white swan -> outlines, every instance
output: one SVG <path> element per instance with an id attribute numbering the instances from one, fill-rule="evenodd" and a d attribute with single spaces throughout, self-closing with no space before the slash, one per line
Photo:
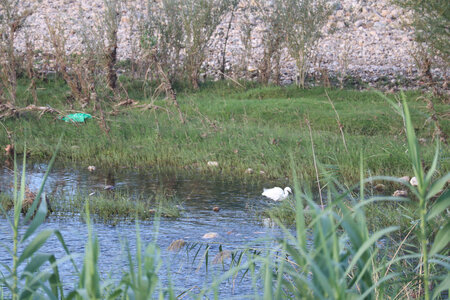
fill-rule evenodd
<path id="1" fill-rule="evenodd" d="M 292 193 L 292 191 L 290 187 L 285 187 L 284 191 L 282 188 L 278 187 L 273 187 L 275 188 L 268 189 L 264 189 L 262 195 L 271 199 L 275 201 L 279 201 L 283 200 L 288 197 L 289 193 Z"/>

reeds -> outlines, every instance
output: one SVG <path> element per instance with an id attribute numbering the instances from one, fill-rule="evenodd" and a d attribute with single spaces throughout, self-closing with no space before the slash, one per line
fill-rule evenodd
<path id="1" fill-rule="evenodd" d="M 368 92 L 332 90 L 328 92 L 339 115 L 340 124 L 345 124 L 345 146 L 341 137 L 337 135 L 340 125 L 329 119 L 337 116 L 322 89 L 300 90 L 295 87 L 280 88 L 255 86 L 244 90 L 240 87 L 232 89 L 224 82 L 205 84 L 198 93 L 184 92 L 178 94 L 180 109 L 187 122 L 178 121 L 178 109 L 158 98 L 154 102 L 152 111 L 141 109 L 152 101 L 143 97 L 143 93 L 134 81 L 127 81 L 122 78 L 123 84 L 130 90 L 129 97 L 140 103 L 136 106 L 124 107 L 119 110 L 106 103 L 102 108 L 104 119 L 110 130 L 107 136 L 94 121 L 81 125 L 63 124 L 50 115 L 45 114 L 40 119 L 26 116 L 30 112 L 21 112 L 23 118 L 12 118 L 5 120 L 4 124 L 13 134 L 17 153 L 21 155 L 25 138 L 20 128 L 28 132 L 28 156 L 34 160 L 52 157 L 52 147 L 57 141 L 57 136 L 64 131 L 66 138 L 57 160 L 70 163 L 75 162 L 92 165 L 112 167 L 156 167 L 162 169 L 172 168 L 203 173 L 227 174 L 238 179 L 247 178 L 282 178 L 291 176 L 291 165 L 285 153 L 293 153 L 296 158 L 294 167 L 305 180 L 315 178 L 315 169 L 311 159 L 312 155 L 308 127 L 298 127 L 299 119 L 303 120 L 307 115 L 312 125 L 315 153 L 323 165 L 335 166 L 336 173 L 348 185 L 358 180 L 359 176 L 357 170 L 360 148 L 364 148 L 367 168 L 375 175 L 403 176 L 412 174 L 412 169 L 405 156 L 406 146 L 403 142 L 402 122 L 376 93 Z M 52 80 L 46 83 L 37 81 L 38 99 L 46 99 L 48 105 L 63 114 L 74 112 L 59 100 L 67 95 L 68 89 L 60 80 Z M 413 101 L 417 94 L 411 93 L 406 95 L 413 111 L 413 120 L 417 125 L 419 137 L 431 140 L 431 123 L 425 123 L 427 111 L 418 103 Z M 33 102 L 32 97 L 25 92 L 30 84 L 24 80 L 20 85 L 19 101 Z M 434 153 L 433 144 L 427 143 L 423 147 L 423 158 L 431 160 Z M 211 160 L 219 162 L 220 168 L 212 169 L 205 166 Z M 6 135 L 0 135 L 0 145 L 12 144 Z M 441 122 L 442 131 L 449 130 L 449 122 Z M 446 110 L 444 106 L 436 102 L 435 107 L 437 111 Z M 248 168 L 255 170 L 252 177 L 245 173 Z M 95 119 L 100 118 L 100 112 L 91 112 Z M 443 161 L 443 169 L 450 167 L 448 161 Z M 259 176 L 260 171 L 264 171 L 264 176 Z M 279 143 L 271 143 L 273 138 Z"/>
<path id="2" fill-rule="evenodd" d="M 418 188 L 404 183 L 413 196 L 410 201 L 416 203 L 419 215 L 418 226 L 414 226 L 397 248 L 393 250 L 387 242 L 389 235 L 399 229 L 394 226 L 370 231 L 367 225 L 366 206 L 385 200 L 391 201 L 400 199 L 381 197 L 366 197 L 365 184 L 374 180 L 389 180 L 401 183 L 398 179 L 387 177 L 364 178 L 365 170 L 363 155 L 360 156 L 360 180 L 359 187 L 344 188 L 333 175 L 323 178 L 326 193 L 327 205 L 324 209 L 316 204 L 308 187 L 301 187 L 294 170 L 296 224 L 294 232 L 280 224 L 283 229 L 284 237 L 270 240 L 273 246 L 258 250 L 250 248 L 227 252 L 220 246 L 218 263 L 231 260 L 229 269 L 204 288 L 183 287 L 178 296 L 188 295 L 199 299 L 213 295 L 216 299 L 221 297 L 218 287 L 225 280 L 235 281 L 238 275 L 250 277 L 254 294 L 248 297 L 259 299 L 393 299 L 402 294 L 429 299 L 440 299 L 442 291 L 448 291 L 449 269 L 448 254 L 450 220 L 446 217 L 439 228 L 431 227 L 433 218 L 447 214 L 450 203 L 450 194 L 447 188 L 450 173 L 443 174 L 437 173 L 439 162 L 439 144 L 432 163 L 428 170 L 424 170 L 408 107 L 405 101 L 400 111 L 405 120 L 408 145 L 408 155 L 418 181 Z M 84 257 L 83 270 L 79 272 L 74 262 L 73 268 L 79 279 L 78 284 L 72 289 L 72 283 L 63 283 L 58 267 L 61 261 L 72 259 L 60 233 L 55 230 L 38 230 L 46 215 L 46 201 L 41 201 L 34 219 L 28 224 L 33 211 L 39 202 L 35 200 L 30 212 L 22 220 L 20 216 L 21 203 L 25 195 L 25 162 L 20 185 L 18 181 L 18 171 L 15 167 L 14 202 L 13 221 L 5 214 L 13 232 L 13 241 L 11 249 L 11 266 L 3 265 L 8 272 L 0 277 L 0 285 L 12 299 L 58 298 L 65 299 L 137 299 L 160 298 L 175 299 L 176 283 L 164 281 L 161 277 L 162 263 L 156 237 L 143 252 L 137 224 L 137 251 L 134 259 L 128 249 L 128 269 L 124 273 L 121 281 L 113 283 L 101 278 L 97 267 L 100 246 L 91 229 L 89 202 L 86 202 L 86 217 L 89 235 Z M 66 251 L 67 257 L 58 261 L 53 254 L 39 253 L 39 249 L 55 234 Z M 213 260 L 209 259 L 210 245 L 199 245 L 195 255 L 206 266 L 205 273 Z M 414 245 L 408 237 L 417 239 L 418 246 Z M 308 212 L 310 219 L 307 225 L 304 218 Z M 154 227 L 157 234 L 158 228 L 157 216 Z M 310 208 L 307 212 L 304 208 L 307 203 Z M 189 251 L 196 251 L 188 245 Z M 25 230 L 18 231 L 23 225 Z M 42 195 L 42 188 L 37 195 Z M 199 252 L 204 249 L 203 255 Z"/>

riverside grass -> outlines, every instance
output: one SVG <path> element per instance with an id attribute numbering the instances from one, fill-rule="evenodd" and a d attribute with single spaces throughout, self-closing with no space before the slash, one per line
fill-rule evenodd
<path id="1" fill-rule="evenodd" d="M 39 105 L 48 105 L 62 112 L 81 111 L 90 113 L 97 119 L 82 125 L 65 124 L 52 115 L 45 114 L 40 118 L 30 113 L 1 121 L 12 132 L 16 151 L 23 149 L 24 141 L 28 140 L 27 155 L 31 160 L 42 160 L 51 156 L 52 148 L 62 131 L 65 135 L 58 159 L 62 162 L 113 167 L 132 167 L 168 169 L 185 169 L 207 174 L 219 173 L 238 178 L 282 178 L 291 176 L 291 167 L 286 154 L 291 153 L 295 156 L 294 168 L 303 180 L 312 182 L 315 178 L 315 170 L 312 161 L 311 143 L 305 119 L 310 120 L 317 159 L 329 172 L 333 172 L 346 183 L 350 184 L 358 179 L 359 151 L 364 151 L 367 170 L 373 175 L 387 175 L 398 176 L 411 175 L 413 171 L 404 154 L 407 149 L 403 133 L 403 125 L 392 108 L 376 92 L 348 90 L 329 90 L 328 94 L 336 110 L 334 110 L 323 88 L 304 90 L 293 87 L 267 87 L 247 82 L 238 87 L 231 82 L 204 83 L 199 91 L 193 92 L 182 86 L 176 87 L 181 110 L 186 120 L 184 125 L 178 119 L 178 113 L 167 100 L 155 99 L 154 104 L 162 109 L 146 110 L 130 107 L 114 107 L 114 102 L 104 100 L 101 104 L 110 130 L 107 135 L 98 124 L 100 113 L 89 106 L 83 109 L 70 101 L 67 88 L 61 79 L 56 78 L 38 82 Z M 432 135 L 434 130 L 434 123 L 427 121 L 429 114 L 425 104 L 418 100 L 419 92 L 408 92 L 406 96 L 411 108 L 413 120 L 419 137 L 425 139 L 423 147 L 424 159 L 429 160 L 433 155 Z M 150 104 L 152 100 L 144 97 L 149 93 L 141 82 L 121 77 L 121 83 L 128 92 L 128 96 L 142 104 Z M 33 101 L 26 89 L 28 83 L 21 79 L 18 94 L 18 105 L 27 105 Z M 437 99 L 433 99 L 437 112 L 445 112 L 446 105 Z M 442 119 L 441 125 L 444 132 L 450 132 L 450 120 Z M 346 150 L 336 118 L 338 113 L 348 151 Z M 8 136 L 1 134 L 0 145 L 9 144 Z M 449 170 L 449 160 L 441 160 L 442 170 Z M 208 167 L 207 161 L 218 161 L 219 168 Z M 244 172 L 249 168 L 254 170 L 253 176 Z M 448 148 L 443 148 L 444 156 L 448 156 Z M 399 95 L 391 95 L 392 100 Z"/>
<path id="2" fill-rule="evenodd" d="M 109 224 L 116 224 L 119 222 L 136 218 L 140 220 L 149 220 L 153 219 L 156 213 L 162 217 L 167 218 L 176 218 L 180 217 L 183 209 L 181 201 L 175 196 L 166 195 L 163 191 L 157 191 L 154 197 L 144 197 L 140 195 L 131 195 L 127 192 L 118 191 L 113 193 L 109 192 L 97 192 L 92 195 L 78 192 L 73 194 L 67 195 L 64 193 L 59 193 L 47 196 L 50 202 L 55 215 L 59 217 L 69 217 L 78 216 L 85 218 L 84 213 L 86 202 L 90 202 L 90 214 L 95 222 L 103 222 Z M 14 208 L 14 200 L 8 195 L 3 192 L 0 196 L 0 205 L 4 211 L 8 211 Z"/>
<path id="3" fill-rule="evenodd" d="M 7 271 L 0 278 L 0 286 L 7 296 L 15 299 L 175 299 L 186 295 L 198 300 L 207 297 L 219 298 L 219 285 L 226 280 L 233 279 L 241 272 L 242 276 L 252 276 L 252 294 L 238 296 L 256 299 L 391 299 L 418 297 L 429 299 L 439 299 L 445 290 L 448 294 L 450 276 L 449 251 L 446 247 L 450 241 L 450 221 L 448 216 L 439 228 L 431 228 L 431 220 L 447 212 L 450 207 L 450 194 L 447 190 L 440 194 L 450 178 L 450 172 L 441 176 L 437 172 L 439 145 L 430 168 L 426 172 L 422 166 L 420 153 L 406 101 L 403 101 L 402 114 L 405 120 L 409 159 L 419 183 L 417 187 L 405 184 L 409 191 L 418 198 L 419 218 L 411 231 L 411 237 L 419 240 L 418 245 L 409 242 L 408 234 L 397 247 L 377 246 L 381 239 L 396 231 L 398 227 L 382 228 L 375 232 L 369 232 L 367 225 L 365 211 L 366 206 L 377 201 L 396 199 L 375 197 L 365 198 L 364 185 L 375 178 L 364 179 L 364 158 L 360 157 L 359 197 L 352 197 L 352 189 L 345 189 L 331 173 L 326 179 L 327 208 L 321 208 L 314 202 L 312 194 L 307 185 L 302 188 L 294 169 L 296 223 L 295 234 L 283 227 L 284 238 L 274 240 L 276 246 L 256 252 L 249 249 L 239 250 L 240 256 L 246 255 L 246 259 L 241 259 L 210 284 L 194 291 L 194 287 L 175 288 L 176 283 L 164 281 L 160 276 L 162 268 L 160 254 L 156 238 L 143 250 L 137 223 L 137 251 L 134 259 L 128 249 L 128 268 L 118 284 L 102 279 L 98 270 L 100 246 L 91 228 L 89 202 L 86 202 L 86 217 L 89 235 L 83 260 L 83 269 L 79 271 L 60 233 L 54 230 L 38 230 L 46 215 L 46 200 L 36 207 L 48 174 L 53 162 L 53 158 L 34 203 L 26 216 L 21 219 L 20 208 L 25 196 L 25 155 L 20 185 L 18 181 L 18 170 L 14 167 L 14 211 L 13 220 L 4 212 L 13 232 L 13 246 L 10 250 L 12 267 L 2 263 Z M 66 251 L 67 257 L 57 261 L 53 254 L 39 253 L 39 249 L 55 234 Z M 74 274 L 78 277 L 78 284 L 63 282 L 57 266 L 64 260 L 71 260 Z M 311 220 L 307 226 L 304 216 L 306 203 L 310 206 Z M 378 177 L 379 180 L 401 181 L 391 177 Z M 34 209 L 38 209 L 35 218 L 28 224 Z M 205 247 L 206 266 L 209 247 Z M 20 254 L 18 250 L 22 244 L 24 249 Z M 157 232 L 158 222 L 156 217 L 155 226 Z M 345 201 L 350 198 L 350 207 Z"/>

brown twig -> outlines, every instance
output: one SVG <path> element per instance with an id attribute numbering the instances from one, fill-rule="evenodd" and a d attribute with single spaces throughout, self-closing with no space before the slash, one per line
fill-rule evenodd
<path id="1" fill-rule="evenodd" d="M 243 88 L 245 87 L 236 80 L 228 75 L 224 73 L 220 70 L 219 69 L 219 73 L 225 77 L 226 77 L 241 87 Z"/>
<path id="2" fill-rule="evenodd" d="M 59 111 L 48 106 L 37 106 L 33 104 L 27 106 L 22 108 L 16 106 L 9 102 L 8 102 L 4 104 L 0 104 L 0 119 L 7 117 L 14 116 L 22 112 L 27 111 L 36 111 L 40 112 L 40 117 L 45 113 L 51 113 L 62 114 Z"/>
<path id="3" fill-rule="evenodd" d="M 401 242 L 395 253 L 388 266 L 384 275 L 385 278 L 387 274 L 388 273 L 393 262 L 393 261 L 397 255 L 402 246 L 410 234 L 414 229 L 418 223 L 415 223 L 413 227 L 410 230 L 405 237 Z"/>

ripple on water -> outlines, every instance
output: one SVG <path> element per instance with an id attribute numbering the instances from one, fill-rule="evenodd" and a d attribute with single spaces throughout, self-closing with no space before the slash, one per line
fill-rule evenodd
<path id="1" fill-rule="evenodd" d="M 226 250 L 241 248 L 250 243 L 254 246 L 267 247 L 267 243 L 261 239 L 280 233 L 279 229 L 264 227 L 254 214 L 245 207 L 249 205 L 257 206 L 261 201 L 259 186 L 227 181 L 219 178 L 214 180 L 188 174 L 158 174 L 147 172 L 128 171 L 124 169 L 114 171 L 97 168 L 95 172 L 90 172 L 85 168 L 72 167 L 66 168 L 55 166 L 49 176 L 45 190 L 48 194 L 63 191 L 67 195 L 82 191 L 88 193 L 101 190 L 107 184 L 113 184 L 117 189 L 141 195 L 151 195 L 162 187 L 182 200 L 184 209 L 181 217 L 176 219 L 162 219 L 157 230 L 157 243 L 161 250 L 161 255 L 164 265 L 160 274 L 166 281 L 167 270 L 170 270 L 172 282 L 182 290 L 195 286 L 202 287 L 213 278 L 215 273 L 219 273 L 222 267 L 221 263 L 206 273 L 197 270 L 201 261 L 199 257 L 193 262 L 194 254 L 183 251 L 175 253 L 166 250 L 172 241 L 182 239 L 189 243 L 210 244 L 209 254 L 212 258 L 219 252 L 219 243 Z M 103 278 L 111 277 L 118 280 L 127 266 L 125 243 L 134 254 L 136 250 L 136 227 L 134 222 L 126 221 L 113 225 L 98 223 L 94 224 L 94 231 L 98 237 L 100 246 L 99 269 Z M 88 235 L 87 227 L 81 217 L 77 216 L 64 218 L 52 216 L 43 224 L 42 228 L 58 229 L 62 234 L 70 251 L 79 255 L 74 258 L 81 269 L 84 250 Z M 27 183 L 31 190 L 38 190 L 46 170 L 47 164 L 28 164 L 27 169 Z M 139 226 L 141 238 L 144 244 L 150 243 L 156 236 L 154 223 L 150 221 L 142 221 Z M 223 293 L 240 295 L 250 293 L 250 282 L 245 280 L 238 286 L 231 287 L 230 283 L 226 283 L 220 288 Z M 40 250 L 53 253 L 59 258 L 66 256 L 55 236 Z M 11 244 L 12 236 L 6 220 L 0 217 L 0 242 Z M 73 268 L 69 262 L 64 262 L 59 269 L 66 282 L 75 282 L 76 278 L 73 274 Z M 0 169 L 0 186 L 5 187 L 11 186 L 13 178 L 11 171 L 6 169 Z M 0 258 L 1 263 L 10 264 L 9 255 L 1 247 Z M 219 236 L 206 240 L 201 238 L 207 232 L 216 232 Z M 220 206 L 220 212 L 213 212 L 213 206 Z"/>

